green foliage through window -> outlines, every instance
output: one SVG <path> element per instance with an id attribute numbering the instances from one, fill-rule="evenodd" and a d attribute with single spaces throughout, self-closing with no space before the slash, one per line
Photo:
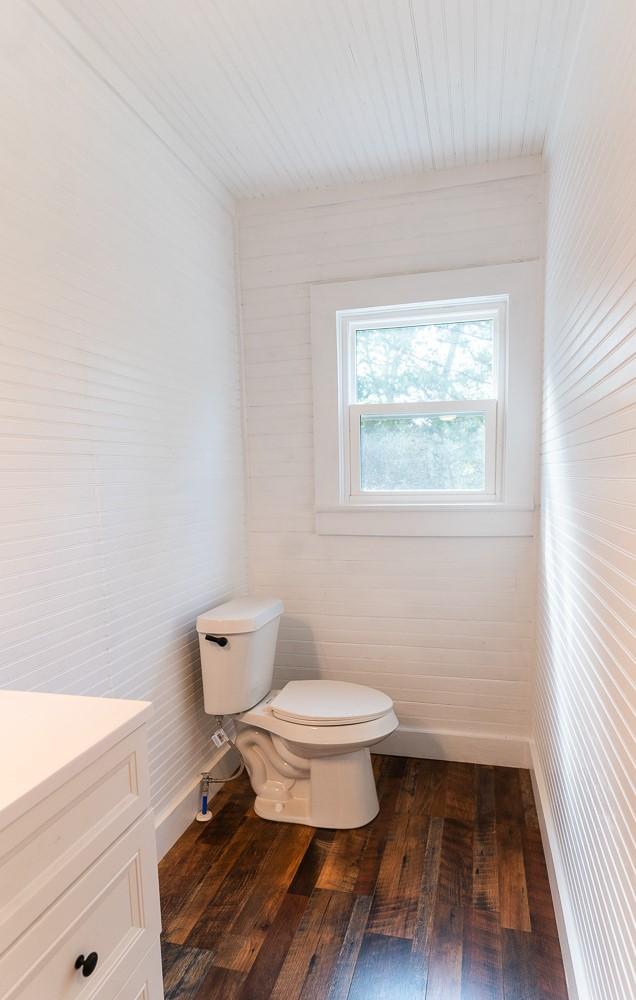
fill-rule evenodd
<path id="1" fill-rule="evenodd" d="M 489 399 L 494 397 L 494 323 L 491 319 L 412 326 L 356 330 L 355 343 L 356 402 L 382 403 L 451 400 Z"/>
<path id="2" fill-rule="evenodd" d="M 477 491 L 485 489 L 485 419 L 482 413 L 448 414 L 361 416 L 360 438 L 361 456 L 361 487 L 363 491 Z"/>

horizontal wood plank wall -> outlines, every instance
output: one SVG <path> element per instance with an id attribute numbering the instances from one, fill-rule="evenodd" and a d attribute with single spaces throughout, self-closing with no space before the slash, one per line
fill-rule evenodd
<path id="1" fill-rule="evenodd" d="M 536 751 L 554 827 L 550 831 L 563 873 L 563 892 L 570 916 L 581 998 L 630 1000 L 636 988 L 636 878 L 634 868 L 636 854 L 634 624 L 636 418 L 635 389 L 636 188 L 634 184 L 636 93 L 636 10 L 631 0 L 618 0 L 608 5 L 590 4 L 559 125 L 549 139 L 547 247 L 546 328 L 543 451 L 543 514 Z"/>
<path id="2" fill-rule="evenodd" d="M 196 614 L 245 584 L 245 563 L 239 369 L 233 266 L 234 218 L 226 196 L 196 179 L 184 162 L 28 3 L 11 0 L 2 7 L 0 96 L 2 257 L 0 333 L 0 626 L 0 686 L 147 699 L 155 704 L 150 736 L 154 802 L 161 809 L 200 770 L 210 726 L 202 711 L 197 643 L 193 625 Z"/>
<path id="3" fill-rule="evenodd" d="M 391 182 L 239 204 L 240 258 L 248 433 L 251 586 L 259 593 L 280 595 L 286 606 L 277 653 L 277 680 L 321 676 L 375 685 L 393 696 L 402 722 L 431 731 L 493 734 L 510 737 L 526 736 L 534 636 L 534 546 L 531 539 L 332 537 L 314 534 L 314 503 L 309 285 L 315 282 L 490 264 L 540 257 L 542 250 L 542 179 L 536 159 Z"/>

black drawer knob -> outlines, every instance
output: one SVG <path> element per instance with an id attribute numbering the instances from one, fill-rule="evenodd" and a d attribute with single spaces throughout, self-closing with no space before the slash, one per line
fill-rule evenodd
<path id="1" fill-rule="evenodd" d="M 98 955 L 96 952 L 92 952 L 85 957 L 84 955 L 79 955 L 75 962 L 75 969 L 77 970 L 82 969 L 82 975 L 85 977 L 89 977 L 94 971 L 98 962 Z"/>

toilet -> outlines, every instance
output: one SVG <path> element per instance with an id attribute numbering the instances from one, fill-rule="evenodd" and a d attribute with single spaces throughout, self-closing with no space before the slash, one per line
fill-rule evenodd
<path id="1" fill-rule="evenodd" d="M 369 748 L 393 732 L 398 724 L 391 699 L 384 693 L 362 685 L 322 679 L 290 681 L 279 690 L 272 690 L 273 668 L 278 628 L 283 609 L 281 600 L 241 597 L 218 606 L 197 617 L 205 711 L 214 716 L 234 715 L 238 732 L 236 743 L 244 758 L 255 795 L 255 812 L 264 819 L 346 830 L 365 825 L 377 815 L 379 807 Z"/>

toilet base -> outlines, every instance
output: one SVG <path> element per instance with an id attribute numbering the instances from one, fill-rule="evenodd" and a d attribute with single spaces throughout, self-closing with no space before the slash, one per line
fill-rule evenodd
<path id="1" fill-rule="evenodd" d="M 259 817 L 273 821 L 295 823 L 331 829 L 352 829 L 366 825 L 378 814 L 379 806 L 369 749 L 365 747 L 348 753 L 327 755 L 306 759 L 297 755 L 292 744 L 264 732 L 247 728 L 238 735 L 237 744 L 244 755 L 252 786 L 256 794 L 254 808 Z"/>

